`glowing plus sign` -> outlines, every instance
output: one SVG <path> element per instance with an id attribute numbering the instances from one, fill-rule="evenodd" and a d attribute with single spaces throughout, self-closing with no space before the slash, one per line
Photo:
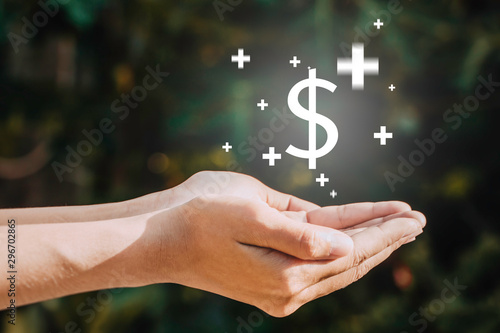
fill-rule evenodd
<path id="1" fill-rule="evenodd" d="M 250 62 L 250 56 L 248 55 L 244 55 L 244 50 L 242 49 L 238 49 L 238 54 L 236 55 L 232 55 L 231 58 L 231 62 L 237 62 L 238 64 L 238 68 L 240 69 L 244 68 L 244 63 L 246 62 Z"/>
<path id="2" fill-rule="evenodd" d="M 374 138 L 379 139 L 380 139 L 380 145 L 386 145 L 386 139 L 394 137 L 392 133 L 387 133 L 386 130 L 386 126 L 381 126 L 380 128 L 380 132 L 378 133 L 374 133 Z"/>
<path id="3" fill-rule="evenodd" d="M 316 182 L 320 183 L 320 186 L 323 187 L 326 182 L 329 182 L 329 178 L 325 178 L 324 174 L 322 173 L 321 173 L 319 178 L 316 178 Z"/>
<path id="4" fill-rule="evenodd" d="M 393 89 L 397 89 L 396 88 L 392 83 L 388 88 L 392 91 L 391 92 L 395 90 Z"/>
<path id="5" fill-rule="evenodd" d="M 268 102 L 267 104 L 264 99 L 261 99 L 260 103 L 257 103 L 257 106 L 261 108 L 261 112 L 262 111 L 268 106 Z"/>
<path id="6" fill-rule="evenodd" d="M 269 165 L 271 166 L 275 166 L 275 160 L 277 160 L 281 159 L 281 154 L 279 154 L 275 153 L 275 149 L 274 147 L 270 147 L 269 149 L 269 153 L 265 153 L 261 156 L 263 156 L 263 159 L 265 159 L 269 160 Z"/>
<path id="7" fill-rule="evenodd" d="M 369 74 L 378 75 L 379 67 L 378 58 L 364 58 L 364 44 L 360 43 L 352 43 L 352 59 L 346 58 L 341 58 L 337 60 L 337 73 L 340 75 L 352 75 L 352 88 L 358 90 L 364 90 L 364 75 Z"/>
<path id="8" fill-rule="evenodd" d="M 222 146 L 223 149 L 227 152 L 229 152 L 230 149 L 232 149 L 232 146 L 228 144 L 230 143 L 226 142 L 225 145 Z"/>
<path id="9" fill-rule="evenodd" d="M 330 194 L 332 197 L 333 198 L 335 198 L 336 197 L 338 193 L 334 190 L 332 190 Z"/>
<path id="10" fill-rule="evenodd" d="M 289 64 L 292 64 L 294 68 L 296 68 L 298 64 L 302 63 L 301 62 L 300 59 L 299 61 L 295 55 L 292 60 L 288 61 L 291 63 Z"/>
<path id="11" fill-rule="evenodd" d="M 377 27 L 377 30 L 379 30 L 382 25 L 383 27 L 384 23 L 379 20 L 381 19 L 377 19 L 376 23 L 375 21 L 373 25 Z"/>

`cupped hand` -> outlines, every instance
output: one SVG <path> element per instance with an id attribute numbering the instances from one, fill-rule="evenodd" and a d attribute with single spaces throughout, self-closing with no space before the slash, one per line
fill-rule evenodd
<path id="1" fill-rule="evenodd" d="M 150 211 L 174 207 L 188 202 L 197 197 L 230 196 L 261 201 L 280 211 L 308 211 L 319 208 L 319 206 L 310 202 L 295 197 L 291 195 L 281 193 L 266 186 L 258 180 L 250 176 L 238 173 L 231 172 L 209 171 L 202 171 L 195 174 L 179 185 L 171 189 L 144 196 L 135 200 L 142 205 L 148 206 Z"/>
<path id="2" fill-rule="evenodd" d="M 195 184 L 214 184 L 206 178 L 188 180 L 186 186 L 176 191 L 185 191 L 186 197 L 195 196 L 189 202 L 179 203 L 155 216 L 152 222 L 155 237 L 162 250 L 158 258 L 161 268 L 153 282 L 173 282 L 212 292 L 253 305 L 274 316 L 287 316 L 305 303 L 349 285 L 363 276 L 372 268 L 384 260 L 395 250 L 421 233 L 426 220 L 421 213 L 411 211 L 409 206 L 400 202 L 363 203 L 320 208 L 313 204 L 270 189 L 249 177 L 230 174 L 229 187 L 221 180 L 219 192 L 196 194 Z M 166 218 L 174 223 L 165 223 Z"/>

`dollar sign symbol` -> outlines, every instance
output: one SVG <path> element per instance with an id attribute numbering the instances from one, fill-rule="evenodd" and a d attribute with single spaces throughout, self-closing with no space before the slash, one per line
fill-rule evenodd
<path id="1" fill-rule="evenodd" d="M 297 116 L 309 122 L 309 150 L 303 150 L 291 145 L 285 150 L 289 154 L 300 158 L 309 159 L 309 169 L 316 169 L 316 159 L 328 154 L 335 146 L 338 140 L 338 130 L 335 124 L 328 118 L 320 114 L 316 113 L 316 88 L 321 87 L 326 89 L 333 93 L 337 86 L 331 82 L 321 79 L 316 78 L 316 69 L 309 69 L 309 78 L 301 81 L 293 86 L 288 95 L 288 104 L 291 111 Z M 320 125 L 327 131 L 327 139 L 324 145 L 319 149 L 316 148 L 316 124 Z M 305 109 L 298 101 L 299 94 L 304 88 L 309 88 L 309 109 Z"/>

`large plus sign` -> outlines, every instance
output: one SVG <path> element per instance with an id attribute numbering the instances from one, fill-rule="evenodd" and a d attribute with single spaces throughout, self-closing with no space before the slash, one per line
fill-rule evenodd
<path id="1" fill-rule="evenodd" d="M 360 43 L 352 43 L 352 59 L 346 58 L 341 58 L 337 60 L 337 73 L 340 75 L 352 75 L 352 88 L 358 90 L 364 90 L 364 74 L 371 74 L 378 75 L 379 65 L 378 58 L 364 58 L 364 44 Z"/>
<path id="2" fill-rule="evenodd" d="M 388 88 L 392 91 L 391 92 L 395 90 L 393 89 L 397 89 L 396 88 L 392 83 Z"/>
<path id="3" fill-rule="evenodd" d="M 294 68 L 298 66 L 297 65 L 301 63 L 301 61 L 296 58 L 298 57 L 294 56 L 292 60 L 288 61 L 291 63 L 289 64 L 292 64 Z"/>
<path id="4" fill-rule="evenodd" d="M 380 139 L 380 145 L 386 145 L 386 139 L 394 137 L 392 133 L 387 133 L 386 130 L 386 126 L 381 126 L 380 128 L 380 132 L 378 133 L 374 133 L 374 138 L 379 139 Z"/>
<path id="5" fill-rule="evenodd" d="M 257 106 L 261 108 L 261 112 L 262 111 L 268 106 L 268 102 L 267 104 L 264 99 L 261 99 L 260 103 L 257 103 Z"/>
<path id="6" fill-rule="evenodd" d="M 246 62 L 250 62 L 250 56 L 248 55 L 244 55 L 244 50 L 242 49 L 238 49 L 238 54 L 236 55 L 232 55 L 231 58 L 231 62 L 237 62 L 238 64 L 238 68 L 240 69 L 244 68 L 244 63 Z"/>
<path id="7" fill-rule="evenodd" d="M 326 182 L 329 182 L 329 178 L 325 178 L 324 173 L 321 173 L 319 178 L 316 178 L 316 182 L 320 183 L 320 186 L 323 187 Z"/>
<path id="8" fill-rule="evenodd" d="M 274 147 L 270 147 L 269 149 L 269 153 L 265 153 L 261 156 L 263 156 L 263 159 L 265 159 L 269 160 L 269 165 L 271 166 L 275 166 L 275 160 L 277 160 L 281 159 L 281 154 L 279 154 L 275 153 L 275 149 Z"/>
<path id="9" fill-rule="evenodd" d="M 379 20 L 381 19 L 377 19 L 376 23 L 375 21 L 373 25 L 377 27 L 377 30 L 379 30 L 382 25 L 383 27 L 384 23 Z"/>

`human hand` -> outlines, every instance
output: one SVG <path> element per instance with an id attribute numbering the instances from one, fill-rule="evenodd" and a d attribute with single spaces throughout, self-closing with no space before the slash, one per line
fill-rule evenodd
<path id="1" fill-rule="evenodd" d="M 23 235 L 18 244 L 26 257 L 19 268 L 32 278 L 18 282 L 21 297 L 17 299 L 20 305 L 91 290 L 136 286 L 154 283 L 173 282 L 213 292 L 254 305 L 275 316 L 288 315 L 310 300 L 332 292 L 353 282 L 383 260 L 402 243 L 412 240 L 420 231 L 426 221 L 420 213 L 411 212 L 408 205 L 396 202 L 351 205 L 320 208 L 316 205 L 270 189 L 251 177 L 229 173 L 200 173 L 176 188 L 127 202 L 94 206 L 39 208 L 19 210 L 4 210 L 4 215 L 28 222 L 18 225 Z M 35 216 L 45 215 L 41 223 L 36 223 Z M 10 301 L 4 296 L 0 303 L 6 305 Z M 0 234 L 8 234 L 5 226 L 0 229 Z"/>
<path id="2" fill-rule="evenodd" d="M 195 174 L 178 186 L 162 191 L 146 195 L 138 198 L 123 202 L 129 211 L 133 211 L 135 216 L 136 215 L 178 206 L 188 202 L 197 197 L 232 196 L 236 197 L 262 201 L 281 211 L 307 211 L 319 208 L 319 206 L 310 202 L 295 197 L 290 195 L 281 193 L 266 186 L 258 180 L 250 176 L 238 173 L 229 172 L 203 171 Z"/>
<path id="3" fill-rule="evenodd" d="M 270 189 L 250 178 L 236 176 L 238 185 L 225 189 L 224 196 L 216 193 L 197 197 L 193 200 L 157 214 L 151 221 L 154 244 L 162 244 L 157 273 L 150 282 L 173 282 L 212 292 L 247 303 L 252 304 L 275 316 L 286 316 L 305 303 L 344 287 L 357 280 L 389 256 L 394 250 L 420 233 L 425 223 L 423 215 L 417 212 L 411 212 L 409 206 L 400 202 L 367 203 L 320 208 L 315 205 Z M 332 244 L 344 244 L 331 253 Z M 346 234 L 352 235 L 352 243 L 344 238 Z M 335 228 L 345 230 L 342 234 Z M 183 189 L 189 191 L 190 187 Z"/>
<path id="4" fill-rule="evenodd" d="M 204 171 L 196 174 L 169 192 L 159 193 L 156 206 L 161 206 L 164 202 L 168 202 L 170 207 L 183 204 L 195 198 L 203 198 L 190 203 L 199 207 L 203 205 L 211 205 L 213 200 L 223 198 L 222 203 L 238 198 L 249 200 L 249 203 L 262 203 L 261 208 L 269 209 L 271 213 L 280 212 L 287 214 L 293 218 L 300 216 L 304 217 L 306 212 L 318 209 L 318 205 L 312 203 L 287 194 L 276 191 L 266 186 L 255 178 L 243 174 L 228 172 L 218 172 Z M 303 259 L 330 259 L 345 255 L 352 250 L 352 240 L 343 233 L 329 227 L 320 227 L 313 225 L 296 224 L 296 230 L 291 231 L 292 225 L 288 221 L 280 222 L 287 224 L 288 231 L 293 233 L 292 238 L 311 239 L 317 239 L 315 247 L 307 248 L 303 245 L 300 253 L 291 248 L 292 253 L 283 251 Z M 175 197 L 175 202 L 168 199 Z M 281 235 L 282 239 L 287 235 Z M 228 227 L 237 227 L 233 225 Z"/>

